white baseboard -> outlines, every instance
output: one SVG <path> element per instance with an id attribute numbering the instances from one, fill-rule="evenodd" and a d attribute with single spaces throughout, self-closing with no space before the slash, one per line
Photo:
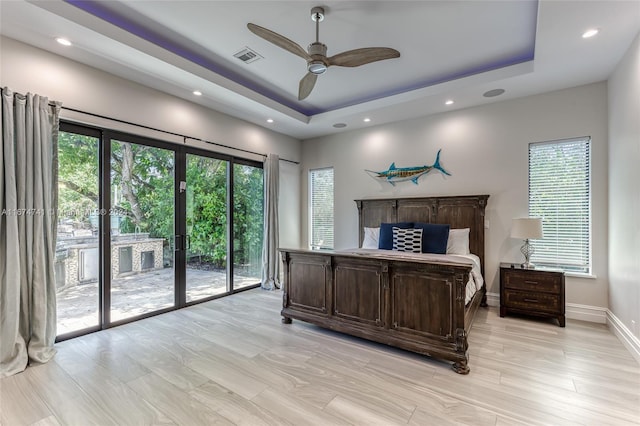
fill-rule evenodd
<path id="1" fill-rule="evenodd" d="M 591 322 L 603 324 L 607 324 L 607 308 L 599 307 L 588 305 L 583 305 L 570 303 L 566 303 L 565 312 L 565 317 L 568 318 Z"/>
<path id="2" fill-rule="evenodd" d="M 565 311 L 566 318 L 574 319 L 603 324 L 607 324 L 610 329 L 629 351 L 634 358 L 640 363 L 640 341 L 609 309 L 595 306 L 567 303 Z M 492 307 L 500 307 L 500 293 L 487 293 L 487 304 Z"/>
<path id="3" fill-rule="evenodd" d="M 487 304 L 492 307 L 499 307 L 500 305 L 500 294 L 498 293 L 491 293 L 487 292 L 486 294 L 487 298 Z"/>
<path id="4" fill-rule="evenodd" d="M 607 323 L 610 329 L 618 338 L 629 351 L 639 364 L 640 362 L 640 339 L 633 335 L 629 329 L 609 310 L 607 309 L 606 313 L 607 317 Z"/>

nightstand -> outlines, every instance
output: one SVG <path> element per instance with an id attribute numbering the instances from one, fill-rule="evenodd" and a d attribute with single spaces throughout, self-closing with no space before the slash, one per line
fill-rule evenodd
<path id="1" fill-rule="evenodd" d="M 563 271 L 546 269 L 522 269 L 519 264 L 500 263 L 500 316 L 503 317 L 510 312 L 542 317 L 558 318 L 560 327 L 565 327 L 565 279 Z"/>

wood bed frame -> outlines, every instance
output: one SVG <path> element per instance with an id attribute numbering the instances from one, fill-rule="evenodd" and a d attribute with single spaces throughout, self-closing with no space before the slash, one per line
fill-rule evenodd
<path id="1" fill-rule="evenodd" d="M 452 368 L 459 374 L 468 374 L 467 337 L 478 306 L 486 306 L 486 287 L 477 292 L 465 307 L 465 287 L 471 269 L 470 265 L 409 260 L 383 255 L 370 256 L 345 252 L 280 249 L 284 266 L 283 307 L 281 313 L 285 324 L 297 319 L 330 329 L 403 349 L 453 362 Z M 364 238 L 364 227 L 379 227 L 380 223 L 415 222 L 450 224 L 452 228 L 470 228 L 470 251 L 480 257 L 484 275 L 484 214 L 488 195 L 416 198 L 376 199 L 356 200 L 359 216 L 359 242 Z"/>

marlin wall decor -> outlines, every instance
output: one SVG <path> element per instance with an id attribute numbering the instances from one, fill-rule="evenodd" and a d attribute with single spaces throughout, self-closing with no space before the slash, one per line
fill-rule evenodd
<path id="1" fill-rule="evenodd" d="M 396 182 L 399 182 L 411 180 L 414 184 L 418 185 L 418 179 L 422 176 L 428 173 L 434 169 L 438 170 L 447 176 L 451 176 L 451 174 L 441 167 L 439 160 L 440 160 L 440 154 L 441 150 L 438 150 L 434 164 L 430 166 L 401 167 L 399 168 L 395 166 L 395 162 L 390 165 L 389 169 L 382 171 L 365 170 L 369 175 L 376 179 L 383 180 L 394 186 Z"/>

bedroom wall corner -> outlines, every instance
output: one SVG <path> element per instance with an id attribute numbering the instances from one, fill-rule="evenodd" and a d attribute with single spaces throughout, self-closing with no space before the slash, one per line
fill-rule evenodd
<path id="1" fill-rule="evenodd" d="M 640 104 L 640 32 L 623 57 L 608 81 L 609 149 L 609 265 L 609 301 L 611 316 L 617 319 L 612 325 L 614 329 L 629 335 L 626 340 L 639 342 L 640 336 L 640 223 L 637 216 L 640 209 L 640 191 L 637 186 L 640 181 Z"/>

